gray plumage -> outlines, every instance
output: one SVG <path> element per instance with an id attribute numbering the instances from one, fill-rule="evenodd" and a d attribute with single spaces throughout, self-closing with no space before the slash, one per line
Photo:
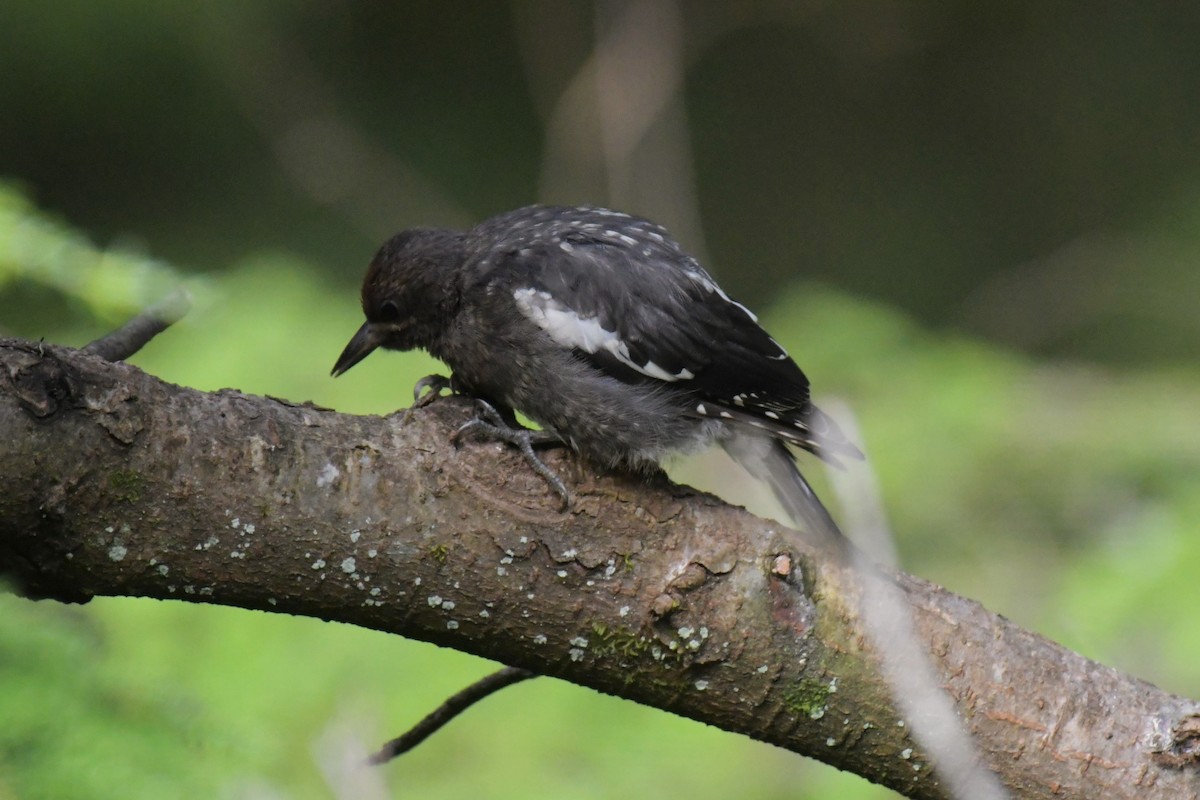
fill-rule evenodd
<path id="1" fill-rule="evenodd" d="M 757 477 L 794 494 L 796 478 L 815 502 L 784 443 L 794 445 L 829 460 L 859 454 L 810 401 L 808 379 L 750 311 L 726 295 L 706 271 L 656 223 L 605 209 L 533 206 L 498 215 L 468 231 L 410 230 L 395 236 L 376 253 L 363 284 L 362 301 L 367 320 L 340 357 L 333 373 L 343 373 L 377 347 L 401 350 L 422 348 L 451 367 L 455 389 L 486 400 L 507 416 L 516 408 L 599 466 L 635 471 L 651 469 L 669 455 L 719 441 Z M 809 518 L 785 501 L 785 508 L 811 528 L 829 517 Z"/>

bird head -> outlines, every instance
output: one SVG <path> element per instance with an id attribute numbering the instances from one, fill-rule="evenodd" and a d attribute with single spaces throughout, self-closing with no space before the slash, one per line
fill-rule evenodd
<path id="1" fill-rule="evenodd" d="M 379 347 L 402 351 L 433 346 L 444 331 L 453 312 L 458 291 L 457 275 L 465 257 L 464 233 L 456 231 L 433 229 L 413 229 L 396 235 L 381 247 L 372 260 L 362 286 L 361 299 L 366 320 L 347 345 L 331 371 L 335 377 L 347 371 Z"/>

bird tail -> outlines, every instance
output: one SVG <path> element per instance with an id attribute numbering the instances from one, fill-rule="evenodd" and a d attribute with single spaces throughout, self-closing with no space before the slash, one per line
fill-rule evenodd
<path id="1" fill-rule="evenodd" d="M 794 523 L 799 524 L 812 535 L 843 550 L 847 541 L 837 525 L 798 468 L 793 455 L 781 440 L 747 431 L 739 431 L 720 441 L 726 452 L 755 478 L 768 485 L 777 500 Z"/>

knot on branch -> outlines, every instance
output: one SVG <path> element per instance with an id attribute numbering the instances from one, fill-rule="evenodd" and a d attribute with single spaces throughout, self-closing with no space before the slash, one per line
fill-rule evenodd
<path id="1" fill-rule="evenodd" d="M 71 373 L 68 367 L 40 344 L 35 345 L 13 342 L 7 345 L 23 355 L 10 363 L 8 374 L 14 396 L 23 410 L 41 420 L 52 416 L 76 394 Z"/>
<path id="2" fill-rule="evenodd" d="M 1163 767 L 1182 768 L 1200 764 L 1200 712 L 1193 712 L 1184 716 L 1172 725 L 1169 734 L 1162 735 L 1160 739 L 1152 749 L 1154 761 Z"/>

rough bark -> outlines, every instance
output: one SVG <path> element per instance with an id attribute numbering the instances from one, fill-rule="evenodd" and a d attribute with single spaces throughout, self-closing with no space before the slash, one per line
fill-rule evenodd
<path id="1" fill-rule="evenodd" d="M 0 571 L 27 595 L 79 602 L 95 595 L 130 595 L 215 603 L 337 620 L 435 642 L 681 714 L 819 759 L 916 798 L 945 798 L 938 772 L 910 734 L 915 721 L 900 719 L 855 611 L 861 587 L 852 570 L 804 545 L 794 534 L 707 495 L 661 480 L 642 482 L 596 474 L 557 450 L 547 457 L 576 493 L 572 511 L 560 513 L 556 495 L 514 455 L 497 445 L 450 446 L 449 435 L 471 412 L 466 400 L 446 399 L 410 416 L 358 417 L 228 390 L 209 394 L 163 383 L 135 368 L 69 349 L 7 339 L 0 347 Z M 981 759 L 1016 798 L 1196 798 L 1200 793 L 1200 710 L 1195 704 L 1079 656 L 966 600 L 911 576 L 895 576 L 911 606 L 916 630 Z"/>

